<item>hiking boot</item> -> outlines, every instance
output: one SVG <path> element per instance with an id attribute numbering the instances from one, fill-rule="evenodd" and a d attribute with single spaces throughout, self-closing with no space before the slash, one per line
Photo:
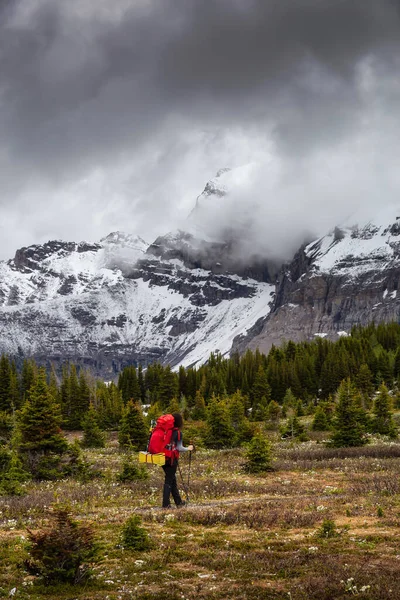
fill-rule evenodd
<path id="1" fill-rule="evenodd" d="M 173 508 L 172 505 L 168 505 L 166 506 L 162 506 L 162 509 L 167 510 L 169 510 Z"/>
<path id="2" fill-rule="evenodd" d="M 181 508 L 187 505 L 187 502 L 185 501 L 181 501 L 180 503 L 176 505 L 178 507 L 176 508 Z"/>

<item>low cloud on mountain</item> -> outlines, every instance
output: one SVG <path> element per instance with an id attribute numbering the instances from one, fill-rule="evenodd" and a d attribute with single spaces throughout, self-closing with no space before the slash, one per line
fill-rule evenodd
<path id="1" fill-rule="evenodd" d="M 303 235 L 323 233 L 362 204 L 380 205 L 397 198 L 400 184 L 396 164 L 399 144 L 400 86 L 398 79 L 400 56 L 400 5 L 398 0 L 219 0 L 211 3 L 200 0 L 114 0 L 73 0 L 59 4 L 50 0 L 15 0 L 0 3 L 0 210 L 1 218 L 0 255 L 7 259 L 17 247 L 52 238 L 97 239 L 115 229 L 124 229 L 149 239 L 172 228 L 191 210 L 196 195 L 221 166 L 238 166 L 254 160 L 264 166 L 253 182 L 236 193 L 233 216 L 246 226 L 261 252 L 273 250 L 285 256 Z"/>

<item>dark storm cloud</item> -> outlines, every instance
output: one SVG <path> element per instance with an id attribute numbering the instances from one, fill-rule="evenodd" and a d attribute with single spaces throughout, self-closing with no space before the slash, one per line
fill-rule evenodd
<path id="1" fill-rule="evenodd" d="M 116 19 L 96 15 L 96 2 L 88 15 L 73 2 L 70 10 L 65 3 L 41 2 L 25 23 L 16 17 L 28 0 L 14 3 L 14 22 L 7 5 L 0 38 L 2 106 L 1 126 L 11 155 L 51 174 L 53 168 L 83 167 L 93 161 L 105 161 L 115 152 L 138 147 L 143 139 L 147 140 L 173 115 L 180 115 L 207 123 L 256 122 L 266 118 L 276 125 L 276 134 L 286 140 L 293 126 L 293 141 L 301 144 L 305 126 L 292 113 L 312 115 L 317 125 L 341 122 L 346 127 L 360 102 L 354 86 L 355 68 L 360 59 L 371 54 L 394 51 L 400 37 L 398 3 L 391 0 L 261 0 L 248 2 L 184 0 L 160 0 L 146 4 L 133 2 L 121 6 L 122 16 Z"/>
<path id="2" fill-rule="evenodd" d="M 49 0 L 2 0 L 0 7 L 0 132 L 1 202 L 27 204 L 26 190 L 36 190 L 44 206 L 51 201 L 51 191 L 81 179 L 97 169 L 106 171 L 132 162 L 131 191 L 141 190 L 134 207 L 140 223 L 152 207 L 176 203 L 154 192 L 163 182 L 168 186 L 165 164 L 169 164 L 170 181 L 191 152 L 199 167 L 210 163 L 196 149 L 196 145 L 204 143 L 203 155 L 209 154 L 204 138 L 199 139 L 198 132 L 207 132 L 207 142 L 217 145 L 232 128 L 249 138 L 274 140 L 278 154 L 290 160 L 344 140 L 366 125 L 371 104 L 360 81 L 362 63 L 368 60 L 375 79 L 397 77 L 400 35 L 399 0 L 199 0 L 116 0 L 112 3 L 101 0 L 72 0 L 68 3 Z M 393 114 L 400 109 L 398 92 L 391 87 L 376 91 L 376 102 L 389 106 Z M 197 168 L 181 167 L 188 181 Z M 219 161 L 230 157 L 232 152 L 220 152 Z M 171 186 L 169 197 L 182 188 Z M 145 174 L 148 182 L 137 179 Z"/>

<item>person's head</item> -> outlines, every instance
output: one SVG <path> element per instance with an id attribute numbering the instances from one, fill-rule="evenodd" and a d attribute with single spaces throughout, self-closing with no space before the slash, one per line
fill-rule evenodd
<path id="1" fill-rule="evenodd" d="M 183 419 L 181 414 L 179 413 L 173 413 L 174 421 L 174 427 L 181 428 L 182 428 L 183 424 Z"/>

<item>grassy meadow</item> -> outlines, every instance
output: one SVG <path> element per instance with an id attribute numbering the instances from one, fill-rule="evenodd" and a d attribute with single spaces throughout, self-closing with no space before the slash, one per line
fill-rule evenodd
<path id="1" fill-rule="evenodd" d="M 39 600 L 115 600 L 167 598 L 171 600 L 236 599 L 313 599 L 328 600 L 355 597 L 367 600 L 400 598 L 400 443 L 375 439 L 363 448 L 326 448 L 318 439 L 323 435 L 315 433 L 311 441 L 300 443 L 275 439 L 273 471 L 262 475 L 249 475 L 243 468 L 246 452 L 242 449 L 217 451 L 200 449 L 193 455 L 189 505 L 183 509 L 159 510 L 163 477 L 161 467 L 149 467 L 149 480 L 123 484 L 116 481 L 122 459 L 117 442 L 111 437 L 105 449 L 83 451 L 86 458 L 102 475 L 86 482 L 67 480 L 26 484 L 23 497 L 0 497 L 0 597 Z M 25 571 L 24 560 L 28 557 L 29 531 L 40 531 L 51 521 L 52 507 L 60 502 L 68 504 L 74 519 L 92 526 L 101 545 L 101 560 L 94 567 L 94 577 L 86 584 L 46 586 Z M 153 543 L 149 550 L 141 552 L 126 549 L 121 542 L 121 530 L 127 518 L 138 513 Z M 182 474 L 187 479 L 188 457 L 181 457 Z"/>

